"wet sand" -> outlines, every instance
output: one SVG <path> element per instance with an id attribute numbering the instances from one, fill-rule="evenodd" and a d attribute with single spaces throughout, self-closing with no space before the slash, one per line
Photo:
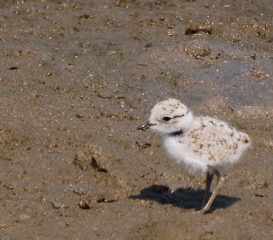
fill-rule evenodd
<path id="1" fill-rule="evenodd" d="M 67 1 L 7 1 L 0 3 L 1 48 L 0 107 L 0 170 L 0 239 L 123 239 L 127 240 L 166 239 L 273 239 L 273 179 L 272 175 L 273 131 L 273 68 L 273 25 L 272 21 L 273 9 L 271 1 L 244 1 L 237 2 L 176 0 L 172 1 L 141 0 Z M 190 214 L 191 210 L 200 208 L 205 185 L 203 176 L 191 176 L 168 158 L 163 149 L 160 137 L 154 132 L 136 132 L 136 127 L 146 120 L 154 103 L 170 97 L 180 99 L 197 115 L 208 115 L 228 122 L 236 128 L 249 134 L 252 140 L 252 147 L 228 173 L 229 179 L 212 206 L 211 212 L 205 215 Z"/>

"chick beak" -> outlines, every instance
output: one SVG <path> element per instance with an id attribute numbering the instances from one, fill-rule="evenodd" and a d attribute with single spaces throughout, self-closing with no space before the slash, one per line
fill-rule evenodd
<path id="1" fill-rule="evenodd" d="M 152 126 L 156 124 L 152 124 L 148 121 L 144 123 L 137 128 L 137 130 L 139 130 L 144 131 L 148 129 Z"/>

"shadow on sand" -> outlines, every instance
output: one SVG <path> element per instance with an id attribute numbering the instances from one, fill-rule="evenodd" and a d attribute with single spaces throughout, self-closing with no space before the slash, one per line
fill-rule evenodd
<path id="1" fill-rule="evenodd" d="M 171 191 L 168 186 L 160 185 L 153 185 L 141 190 L 140 195 L 132 195 L 128 198 L 133 199 L 155 201 L 161 204 L 170 204 L 176 207 L 179 207 L 185 209 L 193 209 L 200 210 L 205 190 L 197 190 L 188 188 L 179 188 L 174 191 Z M 211 207 L 210 212 L 212 212 L 216 209 L 221 208 L 226 208 L 241 200 L 241 198 L 231 197 L 224 195 L 219 194 L 216 198 Z"/>

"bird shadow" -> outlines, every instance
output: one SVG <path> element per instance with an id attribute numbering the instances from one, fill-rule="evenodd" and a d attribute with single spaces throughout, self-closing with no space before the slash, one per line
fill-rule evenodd
<path id="1" fill-rule="evenodd" d="M 168 186 L 160 185 L 152 185 L 148 187 L 143 189 L 142 189 L 139 195 L 133 195 L 129 196 L 130 199 L 139 200 L 153 201 L 157 202 L 161 204 L 170 204 L 173 206 L 181 208 L 185 210 L 190 209 L 200 210 L 204 194 L 205 194 L 205 190 L 197 189 L 197 190 L 189 188 L 179 188 L 174 191 L 171 191 Z M 209 211 L 212 212 L 217 209 L 222 208 L 226 208 L 241 200 L 240 198 L 227 196 L 226 195 L 218 194 Z"/>

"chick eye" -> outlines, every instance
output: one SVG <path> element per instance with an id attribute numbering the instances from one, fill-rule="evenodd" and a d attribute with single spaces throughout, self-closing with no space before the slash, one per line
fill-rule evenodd
<path id="1" fill-rule="evenodd" d="M 172 119 L 169 117 L 163 117 L 162 120 L 166 122 L 167 122 Z"/>

